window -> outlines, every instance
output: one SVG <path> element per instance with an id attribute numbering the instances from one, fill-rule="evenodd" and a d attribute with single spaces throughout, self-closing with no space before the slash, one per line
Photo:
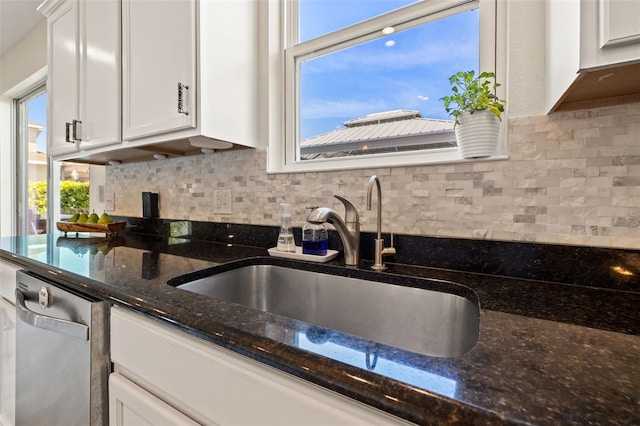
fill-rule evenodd
<path id="1" fill-rule="evenodd" d="M 47 233 L 47 186 L 48 164 L 46 150 L 46 112 L 47 96 L 44 84 L 16 100 L 17 138 L 17 189 L 16 197 L 17 205 L 17 230 L 20 235 Z"/>
<path id="2" fill-rule="evenodd" d="M 496 64 L 496 5 L 494 0 L 381 0 L 377 2 L 318 0 L 299 0 L 286 3 L 283 13 L 288 24 L 285 33 L 284 108 L 284 143 L 272 139 L 268 171 L 306 171 L 433 163 L 459 160 L 452 120 L 447 116 L 440 98 L 449 93 L 448 77 L 460 70 L 496 71 Z"/>
<path id="3" fill-rule="evenodd" d="M 97 201 L 90 205 L 90 169 L 105 167 L 69 162 L 49 161 L 47 153 L 47 92 L 43 83 L 15 101 L 16 119 L 17 189 L 15 198 L 17 207 L 17 231 L 19 235 L 40 234 L 51 232 L 50 222 L 66 218 L 77 212 L 90 212 L 91 208 L 95 208 Z M 51 193 L 51 188 L 58 188 L 59 192 Z M 60 207 L 51 210 L 51 205 Z"/>

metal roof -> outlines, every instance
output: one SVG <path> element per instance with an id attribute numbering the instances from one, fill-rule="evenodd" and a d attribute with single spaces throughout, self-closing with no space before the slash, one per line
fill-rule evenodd
<path id="1" fill-rule="evenodd" d="M 300 145 L 302 149 L 318 148 L 323 146 L 341 144 L 349 144 L 355 142 L 366 141 L 373 145 L 378 141 L 403 138 L 410 136 L 448 133 L 453 132 L 454 121 L 422 118 L 420 111 L 402 110 L 390 111 L 372 114 L 344 122 L 345 128 L 339 129 L 303 140 Z"/>

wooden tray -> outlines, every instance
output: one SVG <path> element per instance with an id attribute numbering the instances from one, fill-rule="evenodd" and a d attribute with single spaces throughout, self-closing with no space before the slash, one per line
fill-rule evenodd
<path id="1" fill-rule="evenodd" d="M 104 233 L 108 236 L 117 234 L 124 231 L 126 227 L 126 221 L 118 221 L 114 222 L 102 224 L 100 223 L 84 223 L 62 222 L 56 222 L 57 229 L 65 233 L 65 235 L 70 232 L 76 233 L 81 232 L 85 232 Z"/>

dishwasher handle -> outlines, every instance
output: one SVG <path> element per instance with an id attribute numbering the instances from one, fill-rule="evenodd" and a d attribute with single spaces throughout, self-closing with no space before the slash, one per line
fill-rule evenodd
<path id="1" fill-rule="evenodd" d="M 27 324 L 39 328 L 81 339 L 89 341 L 89 327 L 83 324 L 58 318 L 40 314 L 33 311 L 28 308 L 25 303 L 25 295 L 18 287 L 16 290 L 16 310 L 18 318 Z"/>

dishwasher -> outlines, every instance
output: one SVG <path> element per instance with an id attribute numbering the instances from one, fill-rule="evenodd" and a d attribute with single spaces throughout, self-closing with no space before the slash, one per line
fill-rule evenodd
<path id="1" fill-rule="evenodd" d="M 63 289 L 58 285 L 24 271 L 17 271 L 16 301 L 16 425 L 44 425 L 106 425 L 108 421 L 108 403 L 107 386 L 110 369 L 108 327 L 108 303 Z"/>

